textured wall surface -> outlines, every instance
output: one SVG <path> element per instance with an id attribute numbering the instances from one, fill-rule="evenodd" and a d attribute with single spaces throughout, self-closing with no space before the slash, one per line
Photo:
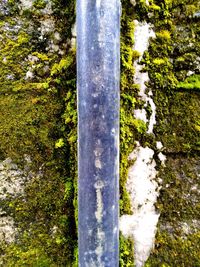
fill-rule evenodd
<path id="1" fill-rule="evenodd" d="M 133 246 L 135 266 L 199 266 L 199 229 L 199 204 L 200 200 L 199 193 L 199 140 L 200 136 L 199 127 L 199 116 L 200 65 L 199 18 L 199 3 L 195 1 L 134 1 L 132 8 L 126 10 L 127 3 L 124 3 L 124 20 L 127 20 L 127 14 L 134 19 L 127 26 L 135 28 L 132 45 L 134 49 L 132 56 L 134 63 L 133 77 L 135 83 L 139 85 L 138 93 L 136 87 L 134 96 L 127 90 L 126 99 L 131 99 L 133 104 L 132 111 L 137 122 L 131 119 L 135 130 L 130 127 L 130 119 L 128 126 L 130 131 L 129 136 L 138 141 L 132 153 L 128 147 L 130 164 L 127 181 L 122 184 L 124 176 L 121 176 L 122 196 L 123 201 L 121 223 L 122 234 L 134 240 Z M 123 86 L 126 64 L 131 62 L 126 55 L 131 53 L 122 43 L 122 91 Z M 131 251 L 127 248 L 121 251 L 121 266 L 133 266 L 132 255 L 125 252 Z M 122 110 L 129 106 L 122 93 Z M 124 189 L 129 193 L 131 208 L 127 209 L 128 198 Z M 148 45 L 144 52 L 145 38 L 149 34 Z M 127 33 L 127 28 L 122 28 L 122 39 Z M 148 28 L 144 25 L 148 25 L 155 35 L 148 33 Z M 123 127 L 124 118 L 122 115 L 122 131 L 127 128 Z M 138 34 L 138 25 L 142 31 Z M 148 239 L 154 242 L 148 244 Z M 152 168 L 156 169 L 152 175 Z M 156 213 L 153 218 L 153 209 Z M 157 228 L 151 228 L 157 224 Z M 154 218 L 157 213 L 158 219 Z"/>
<path id="2" fill-rule="evenodd" d="M 1 138 L 0 147 L 0 237 L 1 246 L 0 253 L 0 266 L 71 266 L 75 260 L 76 236 L 75 215 L 73 202 L 75 189 L 73 185 L 76 178 L 75 146 L 76 138 L 75 69 L 75 55 L 73 46 L 73 37 L 71 31 L 75 21 L 73 1 L 8 1 L 0 1 L 0 134 Z"/>
<path id="3" fill-rule="evenodd" d="M 121 33 L 121 86 L 120 181 L 120 210 L 121 214 L 120 266 L 173 267 L 177 266 L 190 267 L 200 266 L 200 162 L 200 63 L 199 0 L 166 0 L 132 1 L 122 0 Z M 0 193 L 0 266 L 77 266 L 77 173 L 76 144 L 77 136 L 75 48 L 75 26 L 74 1 L 42 0 L 0 0 Z"/>

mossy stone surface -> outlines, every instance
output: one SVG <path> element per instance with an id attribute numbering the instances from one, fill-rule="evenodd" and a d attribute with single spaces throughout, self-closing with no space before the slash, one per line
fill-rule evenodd
<path id="1" fill-rule="evenodd" d="M 77 266 L 77 153 L 76 149 L 77 131 L 75 64 L 75 48 L 71 48 L 72 29 L 75 19 L 75 1 L 33 1 L 32 8 L 24 8 L 19 0 L 0 3 L 0 135 L 0 161 L 11 158 L 21 172 L 31 175 L 22 195 L 7 194 L 6 199 L 0 199 L 0 205 L 5 215 L 14 218 L 16 230 L 16 242 L 10 243 L 2 242 L 0 252 L 2 257 L 0 265 L 7 266 Z M 188 1 L 150 0 L 149 5 L 143 0 L 136 0 L 135 5 L 123 0 L 122 5 L 121 32 L 121 125 L 120 206 L 121 214 L 131 214 L 130 200 L 125 186 L 129 167 L 133 162 L 128 162 L 128 157 L 135 147 L 135 140 L 154 149 L 159 175 L 162 179 L 160 195 L 156 206 L 161 215 L 154 248 L 145 266 L 149 267 L 200 266 L 199 243 L 200 215 L 199 196 L 200 184 L 199 180 L 200 116 L 199 83 L 200 67 L 200 46 L 199 17 L 195 15 L 200 9 L 198 0 Z M 153 136 L 146 133 L 146 125 L 133 117 L 134 109 L 143 106 L 138 97 L 139 88 L 134 83 L 134 61 L 140 56 L 134 49 L 134 19 L 148 22 L 153 25 L 156 37 L 151 39 L 149 47 L 142 60 L 144 71 L 148 71 L 150 80 L 147 86 L 153 91 L 153 99 L 156 105 L 156 123 Z M 134 266 L 133 251 L 133 241 L 124 239 L 121 235 L 120 266 Z M 156 148 L 156 141 L 162 141 L 164 146 L 162 152 L 167 158 L 165 167 L 161 166 Z M 25 159 L 28 155 L 31 159 L 28 171 Z M 151 110 L 147 108 L 147 114 L 151 114 Z"/>

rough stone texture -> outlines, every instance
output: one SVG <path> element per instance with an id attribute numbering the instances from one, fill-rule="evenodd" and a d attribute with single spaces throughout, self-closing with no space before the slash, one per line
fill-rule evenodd
<path id="1" fill-rule="evenodd" d="M 74 1 L 65 2 L 36 0 L 32 1 L 6 1 L 0 1 L 0 133 L 1 137 L 0 150 L 0 266 L 7 266 L 71 266 L 75 259 L 74 252 L 76 247 L 75 218 L 73 205 L 74 195 L 74 188 L 73 184 L 76 176 L 74 159 L 75 159 L 76 125 L 74 68 L 75 57 L 71 47 L 71 29 L 74 24 Z"/>
<path id="2" fill-rule="evenodd" d="M 134 59 L 140 58 L 141 80 L 144 73 L 148 71 L 149 81 L 145 83 L 146 88 L 141 82 L 140 89 L 145 88 L 145 94 L 151 93 L 151 97 L 156 107 L 156 111 L 150 106 L 140 102 L 140 90 L 136 99 L 136 104 L 131 109 L 137 119 L 143 120 L 147 129 L 138 127 L 138 134 L 132 129 L 132 138 L 139 141 L 145 148 L 150 147 L 154 153 L 152 160 L 156 162 L 157 176 L 155 180 L 158 184 L 160 189 L 158 198 L 155 207 L 160 215 L 154 248 L 152 248 L 150 257 L 145 264 L 137 261 L 137 252 L 135 249 L 135 266 L 199 266 L 199 230 L 199 199 L 199 140 L 200 136 L 199 127 L 199 92 L 200 88 L 199 57 L 200 50 L 199 43 L 199 32 L 198 28 L 199 20 L 196 16 L 200 7 L 197 1 L 174 2 L 170 1 L 137 1 L 132 8 L 133 12 L 132 17 L 144 24 L 150 22 L 156 35 L 150 39 L 149 46 L 142 58 L 134 50 Z M 129 216 L 127 211 L 124 216 L 122 232 L 127 236 L 135 234 L 135 227 L 130 228 L 138 211 L 134 211 Z M 152 133 L 148 132 L 148 121 L 155 111 L 155 121 Z M 122 266 L 132 266 L 129 260 L 122 258 Z M 136 177 L 140 175 L 138 171 L 136 175 L 132 175 L 133 183 L 137 181 Z M 142 227 L 144 231 L 148 228 L 148 223 Z M 138 37 L 135 33 L 135 43 L 137 44 Z M 137 79 L 138 74 L 136 65 L 135 75 Z M 124 75 L 122 81 L 122 89 L 124 86 Z M 140 163 L 141 168 L 145 168 L 143 163 Z M 132 166 L 138 162 L 137 157 Z M 141 188 L 141 195 L 145 190 Z M 122 199 L 127 202 L 128 197 Z M 130 177 L 128 177 L 127 184 L 129 183 Z M 131 119 L 127 117 L 129 124 Z M 126 15 L 131 14 L 130 10 Z M 144 176 L 141 174 L 141 181 Z M 131 259 L 131 255 L 126 256 Z"/>

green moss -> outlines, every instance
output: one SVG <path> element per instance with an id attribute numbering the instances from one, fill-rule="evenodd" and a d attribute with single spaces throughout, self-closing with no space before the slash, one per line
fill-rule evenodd
<path id="1" fill-rule="evenodd" d="M 0 45 L 1 54 L 0 59 L 2 63 L 0 67 L 0 132 L 1 136 L 0 153 L 2 160 L 8 157 L 17 162 L 19 167 L 32 177 L 26 184 L 24 195 L 15 197 L 8 194 L 6 199 L 1 201 L 0 206 L 7 214 L 14 218 L 17 235 L 16 242 L 9 244 L 1 244 L 1 255 L 4 266 L 72 266 L 75 259 L 75 253 L 77 242 L 74 208 L 74 195 L 77 178 L 76 155 L 76 114 L 75 71 L 75 54 L 69 47 L 65 48 L 68 55 L 55 55 L 46 49 L 50 35 L 46 35 L 44 40 L 39 39 L 40 35 L 36 30 L 40 24 L 37 19 L 42 17 L 39 9 L 44 8 L 42 1 L 35 1 L 35 8 L 28 13 L 18 13 L 17 2 L 12 2 L 12 12 L 6 16 L 0 26 L 0 33 L 3 40 Z M 60 21 L 57 25 L 56 31 L 61 33 L 65 31 L 65 39 L 67 30 L 67 38 L 71 37 L 71 29 L 74 22 L 74 1 L 66 3 L 59 3 L 59 12 L 65 12 L 66 19 Z M 31 157 L 30 170 L 25 169 L 25 154 Z M 57 19 L 58 7 L 53 6 L 53 20 Z M 33 72 L 33 77 L 26 78 L 27 71 Z M 5 23 L 7 28 L 5 33 Z"/>
<path id="2" fill-rule="evenodd" d="M 134 24 L 133 20 L 134 16 L 131 4 L 126 2 L 127 1 L 122 1 L 121 33 L 121 94 L 120 127 L 120 149 L 121 153 L 120 170 L 120 189 L 121 197 L 120 204 L 121 214 L 131 214 L 131 209 L 129 199 L 125 186 L 126 182 L 129 163 L 128 160 L 128 156 L 132 150 L 134 146 L 135 137 L 137 130 L 141 128 L 141 124 L 137 121 L 133 121 L 132 113 L 131 115 L 130 110 L 133 110 L 135 106 L 136 101 L 136 97 L 138 89 L 133 83 L 134 69 L 133 64 L 135 56 L 135 52 L 133 51 L 134 37 Z"/>
<path id="3" fill-rule="evenodd" d="M 199 74 L 193 75 L 185 79 L 186 80 L 177 84 L 177 88 L 181 89 L 192 90 L 200 90 L 200 75 Z"/>
<path id="4" fill-rule="evenodd" d="M 164 38 L 165 42 L 170 40 L 171 38 L 171 33 L 167 30 L 162 30 L 156 33 L 156 37 L 160 39 L 162 41 Z"/>
<path id="5" fill-rule="evenodd" d="M 127 239 L 120 235 L 120 260 L 119 258 L 120 267 L 132 267 L 133 265 L 134 260 L 133 249 L 133 241 L 131 239 Z"/>
<path id="6" fill-rule="evenodd" d="M 59 174 L 54 165 L 43 170 L 43 177 L 35 176 L 26 187 L 25 191 L 25 195 L 14 199 L 11 197 L 8 210 L 6 202 L 2 203 L 1 206 L 14 218 L 15 224 L 18 230 L 17 237 L 17 242 L 10 245 L 11 246 L 6 245 L 2 248 L 3 252 L 3 256 L 2 259 L 5 266 L 39 266 L 43 264 L 42 266 L 65 266 L 70 263 L 73 258 L 73 237 L 74 233 L 71 226 L 73 222 L 70 218 L 69 214 L 69 210 L 63 214 L 63 209 L 67 210 L 68 205 L 64 199 L 64 194 L 63 181 Z"/>
<path id="7" fill-rule="evenodd" d="M 176 1 L 154 1 L 161 9 L 154 10 L 148 18 L 150 22 L 154 24 L 154 28 L 156 33 L 156 38 L 151 39 L 148 51 L 144 56 L 145 69 L 148 70 L 150 79 L 148 86 L 152 90 L 156 107 L 156 118 L 157 122 L 154 128 L 154 132 L 156 139 L 162 142 L 164 146 L 163 152 L 167 157 L 166 165 L 164 169 L 157 164 L 157 168 L 159 168 L 159 175 L 162 179 L 162 187 L 160 191 L 160 196 L 156 205 L 161 214 L 159 219 L 158 232 L 156 238 L 155 246 L 145 267 L 166 266 L 199 266 L 199 237 L 198 226 L 194 225 L 194 221 L 199 219 L 199 207 L 198 203 L 199 199 L 195 186 L 199 187 L 198 175 L 199 147 L 199 140 L 200 136 L 199 127 L 199 101 L 198 92 L 199 68 L 197 68 L 199 52 L 199 38 L 197 22 L 191 18 L 192 11 L 183 16 L 183 10 L 187 9 L 188 0 L 181 3 Z M 188 71 L 192 71 L 194 74 L 188 77 Z M 194 1 L 195 6 L 198 1 Z"/>
<path id="8" fill-rule="evenodd" d="M 47 3 L 45 2 L 47 1 L 41 0 L 35 0 L 33 4 L 33 6 L 37 9 L 41 9 L 45 8 Z"/>
<path id="9" fill-rule="evenodd" d="M 168 233 L 163 231 L 162 233 L 158 232 L 157 237 L 156 246 L 154 250 L 154 257 L 150 257 L 147 262 L 145 266 L 145 267 L 149 267 L 160 266 L 164 267 L 183 266 L 183 267 L 190 266 L 199 266 L 200 264 L 200 259 L 199 254 L 200 248 L 199 243 L 200 245 L 200 236 L 199 232 L 198 232 L 194 234 L 190 234 L 187 239 L 184 239 L 178 236 L 174 237 L 170 236 Z"/>
<path id="10" fill-rule="evenodd" d="M 159 119 L 154 131 L 158 137 L 163 143 L 165 147 L 166 152 L 173 153 L 177 153 L 182 152 L 184 153 L 188 151 L 190 153 L 191 150 L 195 151 L 198 142 L 200 138 L 199 132 L 196 126 L 199 121 L 199 99 L 196 94 L 192 94 L 192 96 L 190 92 L 178 92 L 172 95 L 167 95 L 163 92 L 158 92 L 158 90 L 155 94 L 155 100 L 157 107 L 157 115 Z"/>

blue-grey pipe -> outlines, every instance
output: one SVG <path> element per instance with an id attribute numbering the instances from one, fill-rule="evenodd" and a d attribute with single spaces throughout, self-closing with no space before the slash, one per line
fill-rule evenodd
<path id="1" fill-rule="evenodd" d="M 79 175 L 78 184 L 78 235 L 79 257 L 79 267 L 117 267 L 119 264 L 119 230 L 118 224 L 119 218 L 119 116 L 120 102 L 119 91 L 120 69 L 120 0 L 77 0 L 77 76 L 78 98 L 78 171 Z"/>

